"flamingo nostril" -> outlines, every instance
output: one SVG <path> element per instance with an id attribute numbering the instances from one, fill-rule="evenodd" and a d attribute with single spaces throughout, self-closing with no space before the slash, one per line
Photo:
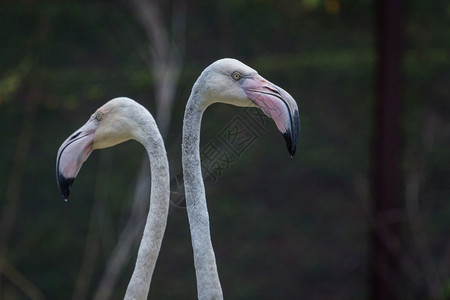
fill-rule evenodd
<path id="1" fill-rule="evenodd" d="M 275 94 L 281 95 L 280 91 L 272 86 L 268 85 L 264 86 L 265 88 Z"/>
<path id="2" fill-rule="evenodd" d="M 78 132 L 72 136 L 71 135 L 70 140 L 72 140 L 79 136 L 81 133 L 81 131 Z"/>

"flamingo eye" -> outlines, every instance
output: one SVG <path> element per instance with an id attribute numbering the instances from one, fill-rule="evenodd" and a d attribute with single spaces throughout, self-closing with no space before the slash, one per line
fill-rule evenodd
<path id="1" fill-rule="evenodd" d="M 103 113 L 99 112 L 97 112 L 95 116 L 95 118 L 99 121 L 101 121 L 103 117 Z"/>
<path id="2" fill-rule="evenodd" d="M 231 76 L 235 81 L 237 81 L 241 79 L 243 76 L 238 72 L 236 71 L 232 73 Z"/>

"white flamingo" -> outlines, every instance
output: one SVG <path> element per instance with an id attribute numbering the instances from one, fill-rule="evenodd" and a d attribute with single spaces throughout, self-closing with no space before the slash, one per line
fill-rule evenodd
<path id="1" fill-rule="evenodd" d="M 201 171 L 200 150 L 199 146 L 200 138 L 201 119 L 206 108 L 213 103 L 220 102 L 244 107 L 251 106 L 259 107 L 267 116 L 273 119 L 278 129 L 284 136 L 289 153 L 294 156 L 299 138 L 300 124 L 297 103 L 286 91 L 263 78 L 253 69 L 234 59 L 221 59 L 212 64 L 204 70 L 195 83 L 186 106 L 183 126 L 182 157 L 186 202 L 190 226 L 197 282 L 198 299 L 222 299 L 223 295 L 218 274 L 210 233 L 209 219 L 206 201 L 204 184 Z"/>
<path id="2" fill-rule="evenodd" d="M 144 146 L 149 156 L 151 172 L 151 186 L 150 207 L 134 270 L 125 295 L 125 299 L 147 299 L 152 276 L 161 245 L 167 221 L 170 194 L 169 181 L 169 170 L 167 156 L 162 137 L 152 116 L 144 107 L 133 100 L 124 97 L 111 100 L 98 109 L 81 128 L 76 131 L 61 145 L 58 151 L 56 165 L 57 181 L 61 194 L 67 199 L 72 185 L 82 165 L 93 150 L 110 147 L 131 139 L 136 140 Z"/>

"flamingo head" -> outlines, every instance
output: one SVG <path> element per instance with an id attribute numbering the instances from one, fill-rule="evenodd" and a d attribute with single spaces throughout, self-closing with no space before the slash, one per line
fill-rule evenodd
<path id="1" fill-rule="evenodd" d="M 82 165 L 87 159 L 93 150 L 110 147 L 131 139 L 138 139 L 139 133 L 139 129 L 137 117 L 133 117 L 135 109 L 139 105 L 133 100 L 124 97 L 112 99 L 95 111 L 84 125 L 77 130 L 64 141 L 57 152 L 56 173 L 57 182 L 61 195 L 67 200 L 73 183 Z"/>
<path id="2" fill-rule="evenodd" d="M 260 75 L 255 70 L 235 59 L 225 58 L 215 62 L 205 69 L 196 82 L 197 90 L 200 89 L 203 95 L 203 105 L 206 107 L 213 103 L 218 102 L 226 103 L 238 106 L 255 106 L 261 109 L 263 113 L 274 121 L 278 129 L 283 135 L 286 143 L 287 149 L 291 156 L 295 154 L 299 138 L 300 130 L 300 121 L 298 107 L 296 102 L 288 92 L 267 80 Z"/>

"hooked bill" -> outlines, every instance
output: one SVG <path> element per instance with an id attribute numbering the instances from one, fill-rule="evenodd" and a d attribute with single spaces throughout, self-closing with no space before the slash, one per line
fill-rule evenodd
<path id="1" fill-rule="evenodd" d="M 288 151 L 291 155 L 291 158 L 295 154 L 299 138 L 300 130 L 300 120 L 297 103 L 289 93 L 280 87 L 268 81 L 258 74 L 257 74 L 244 77 L 241 83 L 240 83 L 248 98 L 253 102 L 269 117 L 273 119 L 279 131 L 283 134 Z"/>

